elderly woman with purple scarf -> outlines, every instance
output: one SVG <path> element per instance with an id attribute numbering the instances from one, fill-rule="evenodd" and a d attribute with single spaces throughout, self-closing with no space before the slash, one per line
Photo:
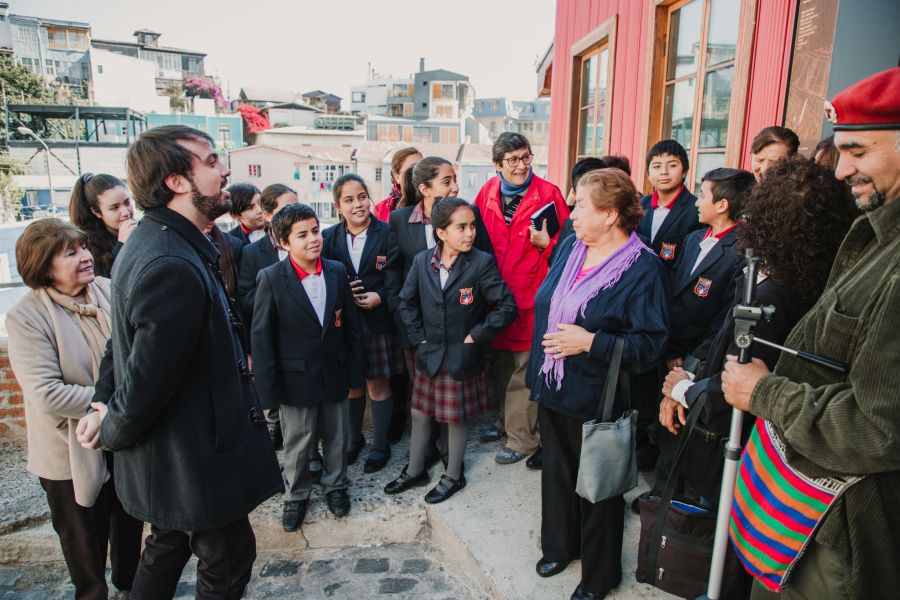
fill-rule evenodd
<path id="1" fill-rule="evenodd" d="M 571 215 L 575 234 L 564 242 L 535 298 L 534 336 L 526 380 L 532 397 L 539 405 L 543 448 L 541 541 L 543 555 L 535 567 L 539 575 L 547 578 L 563 571 L 572 560 L 582 559 L 582 578 L 571 599 L 602 598 L 620 583 L 625 504 L 621 495 L 594 504 L 578 496 L 575 490 L 581 449 L 582 425 L 596 417 L 616 336 L 624 337 L 622 368 L 626 373 L 642 373 L 658 363 L 667 341 L 668 293 L 662 261 L 639 240 L 635 232 L 642 213 L 638 193 L 632 181 L 618 169 L 598 169 L 587 174 L 577 183 L 575 208 Z M 625 408 L 625 398 L 616 398 L 613 415 L 621 415 Z"/>

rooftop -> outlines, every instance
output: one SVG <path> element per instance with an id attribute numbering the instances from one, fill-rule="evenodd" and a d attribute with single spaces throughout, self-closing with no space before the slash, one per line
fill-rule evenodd
<path id="1" fill-rule="evenodd" d="M 273 151 L 287 153 L 300 157 L 310 159 L 343 163 L 350 163 L 354 152 L 354 148 L 343 146 L 318 146 L 314 145 L 292 146 L 285 146 L 270 144 L 257 144 L 232 150 L 231 154 L 242 153 L 251 153 L 263 151 Z"/>
<path id="2" fill-rule="evenodd" d="M 155 51 L 194 55 L 204 57 L 208 55 L 205 53 L 191 50 L 165 46 L 153 46 L 136 42 L 101 39 L 94 38 L 91 40 L 92 44 L 104 44 L 133 47 Z"/>
<path id="3" fill-rule="evenodd" d="M 248 101 L 263 101 L 277 103 L 292 103 L 301 98 L 301 94 L 287 90 L 274 88 L 250 86 L 243 86 L 240 91 L 240 96 Z"/>
<path id="4" fill-rule="evenodd" d="M 22 15 L 14 14 L 10 14 L 8 19 L 13 20 L 31 21 L 39 25 L 52 25 L 70 28 L 77 28 L 90 30 L 90 24 L 85 22 L 81 22 L 65 20 L 52 19 L 40 17 Z"/>

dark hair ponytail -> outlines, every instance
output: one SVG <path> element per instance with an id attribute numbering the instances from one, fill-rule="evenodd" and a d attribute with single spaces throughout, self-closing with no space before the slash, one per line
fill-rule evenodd
<path id="1" fill-rule="evenodd" d="M 440 157 L 431 156 L 422 159 L 414 166 L 405 171 L 402 186 L 403 196 L 398 204 L 398 208 L 408 206 L 413 206 L 423 199 L 417 187 L 423 184 L 428 185 L 428 183 L 437 177 L 441 166 L 446 165 L 453 165 L 450 161 Z"/>
<path id="2" fill-rule="evenodd" d="M 87 237 L 87 245 L 94 258 L 96 271 L 100 274 L 108 275 L 112 267 L 113 255 L 113 249 L 117 240 L 108 230 L 102 220 L 98 215 L 101 211 L 99 204 L 99 196 L 111 189 L 118 187 L 125 187 L 123 182 L 114 176 L 106 174 L 94 174 L 86 173 L 77 179 L 72 192 L 69 208 L 70 221 L 84 232 Z"/>
<path id="3" fill-rule="evenodd" d="M 449 197 L 438 200 L 432 209 L 430 219 L 433 230 L 436 243 L 440 241 L 437 235 L 437 229 L 447 229 L 452 223 L 453 214 L 460 208 L 466 208 L 471 209 L 474 215 L 474 210 L 469 202 L 459 197 Z"/>

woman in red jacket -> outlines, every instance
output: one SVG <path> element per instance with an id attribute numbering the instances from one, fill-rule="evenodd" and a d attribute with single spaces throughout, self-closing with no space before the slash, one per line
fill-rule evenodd
<path id="1" fill-rule="evenodd" d="M 484 185 L 474 201 L 481 213 L 494 249 L 501 275 L 515 297 L 519 312 L 517 320 L 491 343 L 495 353 L 494 374 L 500 412 L 499 426 L 487 430 L 482 436 L 482 441 L 492 441 L 507 436 L 506 446 L 495 456 L 499 464 L 515 463 L 533 453 L 527 464 L 532 468 L 541 468 L 540 443 L 537 434 L 537 406 L 529 400 L 529 393 L 525 385 L 525 377 L 531 345 L 534 314 L 534 297 L 548 270 L 548 259 L 559 236 L 558 231 L 553 238 L 547 235 L 546 227 L 536 231 L 531 225 L 531 215 L 548 204 L 554 204 L 559 224 L 568 217 L 570 211 L 560 190 L 553 184 L 535 175 L 531 168 L 533 154 L 527 137 L 517 133 L 505 132 L 498 137 L 493 146 L 492 159 L 498 174 Z"/>

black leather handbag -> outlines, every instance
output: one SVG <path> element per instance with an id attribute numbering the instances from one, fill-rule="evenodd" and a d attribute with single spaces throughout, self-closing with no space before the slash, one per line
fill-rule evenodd
<path id="1" fill-rule="evenodd" d="M 706 394 L 702 394 L 691 409 L 685 427 L 682 431 L 671 470 L 662 494 L 647 492 L 639 498 L 641 528 L 636 575 L 636 581 L 650 584 L 673 595 L 693 599 L 706 593 L 716 528 L 716 512 L 687 497 L 676 495 L 675 490 L 681 476 L 683 463 L 690 438 L 697 428 L 697 421 L 706 400 Z M 734 552 L 729 549 L 726 555 L 726 565 L 721 598 L 729 600 L 743 600 L 749 596 L 749 581 Z"/>

